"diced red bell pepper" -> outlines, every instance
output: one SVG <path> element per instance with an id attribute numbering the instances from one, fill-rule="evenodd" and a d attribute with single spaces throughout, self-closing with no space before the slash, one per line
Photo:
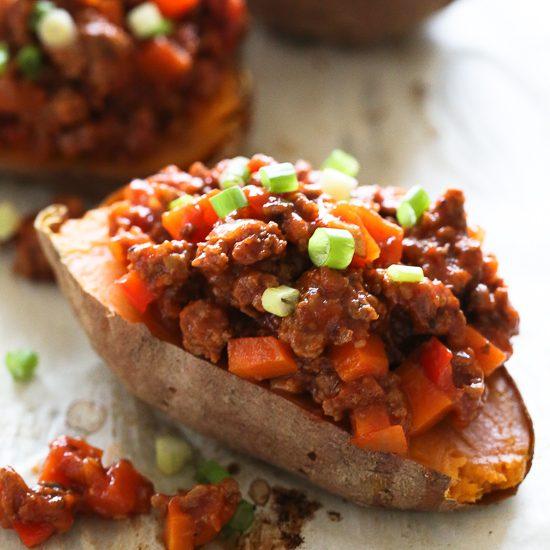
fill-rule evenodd
<path id="1" fill-rule="evenodd" d="M 430 380 L 440 388 L 444 390 L 449 390 L 454 387 L 453 380 L 452 366 L 451 361 L 453 356 L 452 351 L 442 344 L 438 338 L 432 337 L 429 341 L 422 345 L 419 358 L 425 374 Z"/>
<path id="2" fill-rule="evenodd" d="M 200 0 L 154 0 L 158 6 L 163 15 L 169 18 L 181 18 L 198 6 Z"/>
<path id="3" fill-rule="evenodd" d="M 363 449 L 368 449 L 373 451 L 405 455 L 408 451 L 408 442 L 402 425 L 399 424 L 390 426 L 380 430 L 376 431 L 365 437 L 352 440 L 353 444 Z"/>
<path id="4" fill-rule="evenodd" d="M 180 508 L 177 499 L 174 498 L 169 501 L 164 534 L 166 550 L 194 550 L 195 546 L 194 541 L 195 523 L 193 518 L 188 514 L 183 512 Z"/>
<path id="5" fill-rule="evenodd" d="M 243 191 L 248 201 L 248 206 L 242 209 L 240 213 L 242 218 L 251 218 L 262 219 L 264 218 L 263 207 L 270 197 L 270 193 L 265 189 L 255 185 L 248 185 L 243 188 Z"/>
<path id="6" fill-rule="evenodd" d="M 155 295 L 150 291 L 146 284 L 136 271 L 130 270 L 128 273 L 116 281 L 116 284 L 120 286 L 128 300 L 140 313 L 144 313 L 151 302 L 155 299 Z"/>
<path id="7" fill-rule="evenodd" d="M 43 522 L 39 522 L 25 523 L 17 521 L 13 521 L 13 527 L 23 544 L 29 548 L 34 547 L 44 542 L 55 533 L 55 527 L 49 523 Z"/>

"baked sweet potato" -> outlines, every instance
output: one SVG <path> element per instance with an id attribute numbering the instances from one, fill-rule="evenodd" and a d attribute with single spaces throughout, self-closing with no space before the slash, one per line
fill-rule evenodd
<path id="1" fill-rule="evenodd" d="M 412 29 L 433 12 L 449 4 L 452 0 L 325 0 L 321 2 L 313 0 L 281 0 L 277 2 L 270 0 L 249 0 L 250 10 L 274 29 L 300 39 L 318 39 L 346 45 L 367 45 L 386 40 L 400 37 Z"/>
<path id="2" fill-rule="evenodd" d="M 132 307 L 113 282 L 123 274 L 123 267 L 113 259 L 108 244 L 107 207 L 92 210 L 81 220 L 66 220 L 63 207 L 52 206 L 42 212 L 35 221 L 42 245 L 64 292 L 70 301 L 96 350 L 132 393 L 184 424 L 231 447 L 303 476 L 319 486 L 361 505 L 375 505 L 399 509 L 443 511 L 507 496 L 514 492 L 529 470 L 533 451 L 533 434 L 531 420 L 520 395 L 504 366 L 487 380 L 488 396 L 478 416 L 465 429 L 455 428 L 446 420 L 418 437 L 412 437 L 408 456 L 362 450 L 351 444 L 349 432 L 261 385 L 246 381 L 211 363 L 197 358 L 166 339 L 160 330 Z"/>
<path id="3" fill-rule="evenodd" d="M 167 133 L 162 143 L 158 144 L 155 153 L 138 159 L 113 162 L 96 159 L 92 156 L 80 159 L 53 158 L 49 159 L 34 159 L 30 162 L 28 151 L 3 148 L 0 152 L 0 172 L 23 181 L 49 182 L 60 188 L 66 188 L 69 183 L 72 189 L 78 189 L 103 193 L 105 189 L 130 178 L 146 176 L 161 166 L 174 163 L 185 167 L 197 160 L 209 160 L 237 150 L 242 143 L 249 123 L 251 94 L 249 77 L 234 68 L 227 70 L 217 93 L 203 103 L 192 120 L 185 118 L 174 124 L 172 131 Z"/>

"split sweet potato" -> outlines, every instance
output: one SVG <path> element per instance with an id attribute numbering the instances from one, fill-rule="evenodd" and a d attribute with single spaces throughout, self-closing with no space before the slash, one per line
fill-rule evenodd
<path id="1" fill-rule="evenodd" d="M 366 45 L 402 36 L 413 28 L 432 13 L 450 3 L 453 0 L 325 0 L 321 2 L 314 0 L 280 0 L 276 2 L 269 0 L 249 0 L 250 8 L 253 14 L 264 20 L 267 24 L 276 30 L 300 39 L 319 39 L 346 45 Z"/>
<path id="2" fill-rule="evenodd" d="M 247 77 L 233 67 L 226 71 L 218 92 L 202 103 L 193 116 L 174 122 L 163 141 L 158 146 L 153 154 L 137 159 L 114 161 L 100 160 L 91 156 L 84 159 L 64 159 L 60 158 L 44 159 L 30 159 L 28 150 L 3 149 L 0 153 L 0 172 L 23 181 L 48 182 L 60 187 L 70 184 L 74 190 L 78 185 L 82 190 L 103 192 L 117 182 L 145 176 L 168 164 L 177 164 L 181 166 L 188 166 L 193 162 L 199 160 L 205 161 L 232 153 L 238 149 L 242 143 L 248 125 L 250 110 L 250 83 Z"/>
<path id="3" fill-rule="evenodd" d="M 447 419 L 418 436 L 411 437 L 406 455 L 396 454 L 405 451 L 400 434 L 376 432 L 390 453 L 369 451 L 370 433 L 361 434 L 364 449 L 352 444 L 350 431 L 328 421 L 261 385 L 238 377 L 224 369 L 189 354 L 163 337 L 154 326 L 129 303 L 119 285 L 112 284 L 124 273 L 108 248 L 107 208 L 92 210 L 81 220 L 65 220 L 63 208 L 53 206 L 42 212 L 36 221 L 42 245 L 53 267 L 63 291 L 71 302 L 94 347 L 132 393 L 163 411 L 169 416 L 208 436 L 215 437 L 229 446 L 306 477 L 312 482 L 361 505 L 378 505 L 390 508 L 443 511 L 506 496 L 515 491 L 529 470 L 533 451 L 533 434 L 531 421 L 518 390 L 504 367 L 499 368 L 487 381 L 488 397 L 477 418 L 466 428 L 457 428 Z"/>

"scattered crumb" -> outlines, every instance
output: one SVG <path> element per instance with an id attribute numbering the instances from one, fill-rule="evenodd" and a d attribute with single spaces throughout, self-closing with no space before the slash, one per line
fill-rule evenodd
<path id="1" fill-rule="evenodd" d="M 299 547 L 304 541 L 301 533 L 305 524 L 313 518 L 315 513 L 321 507 L 318 502 L 309 500 L 305 494 L 295 489 L 286 489 L 282 487 L 273 487 L 271 491 L 272 496 L 270 510 L 258 514 L 251 530 L 240 538 L 237 544 L 238 550 L 292 550 Z"/>
<path id="2" fill-rule="evenodd" d="M 307 454 L 308 458 L 312 461 L 315 461 L 317 457 L 316 453 L 313 451 L 312 451 Z"/>
<path id="3" fill-rule="evenodd" d="M 330 520 L 334 522 L 340 522 L 342 519 L 342 517 L 340 513 L 336 511 L 329 510 L 328 512 L 327 510 L 327 514 Z"/>

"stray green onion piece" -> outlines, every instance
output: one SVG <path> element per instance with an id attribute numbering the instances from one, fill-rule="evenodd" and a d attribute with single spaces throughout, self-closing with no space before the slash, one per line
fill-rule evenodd
<path id="1" fill-rule="evenodd" d="M 299 298 L 299 290 L 283 285 L 282 286 L 267 288 L 262 295 L 262 307 L 268 312 L 281 317 L 285 317 L 291 314 L 294 310 Z"/>
<path id="2" fill-rule="evenodd" d="M 0 76 L 4 74 L 8 66 L 9 58 L 9 50 L 8 45 L 4 42 L 0 42 Z"/>
<path id="3" fill-rule="evenodd" d="M 209 200 L 216 213 L 220 218 L 224 218 L 229 214 L 239 209 L 248 205 L 248 201 L 246 196 L 240 187 L 230 187 L 209 198 Z"/>
<path id="4" fill-rule="evenodd" d="M 332 228 L 317 228 L 308 242 L 308 250 L 309 256 L 313 264 L 319 267 L 324 266 L 336 269 L 344 269 L 348 267 L 352 260 L 355 250 L 355 241 L 352 235 L 348 230 Z"/>
<path id="5" fill-rule="evenodd" d="M 175 199 L 169 203 L 168 208 L 170 210 L 174 210 L 193 203 L 194 201 L 194 197 L 188 194 L 184 194 L 179 197 Z"/>
<path id="6" fill-rule="evenodd" d="M 322 190 L 336 200 L 345 200 L 349 198 L 353 189 L 357 187 L 358 183 L 357 179 L 332 168 L 326 168 L 320 173 L 319 183 Z"/>
<path id="7" fill-rule="evenodd" d="M 397 209 L 397 219 L 400 225 L 405 228 L 409 228 L 414 226 L 417 221 L 417 217 L 414 208 L 407 202 L 402 202 Z"/>
<path id="8" fill-rule="evenodd" d="M 0 203 L 0 243 L 8 241 L 16 234 L 21 222 L 21 216 L 13 204 L 7 201 Z"/>
<path id="9" fill-rule="evenodd" d="M 42 54 L 39 48 L 33 45 L 27 45 L 19 50 L 16 56 L 16 62 L 23 75 L 30 79 L 34 79 L 38 77 L 42 69 Z"/>
<path id="10" fill-rule="evenodd" d="M 222 190 L 233 186 L 241 186 L 246 183 L 250 175 L 250 171 L 248 167 L 249 159 L 245 157 L 240 156 L 234 158 L 229 161 L 226 167 L 220 175 L 219 180 L 219 185 Z"/>
<path id="11" fill-rule="evenodd" d="M 53 2 L 46 0 L 38 0 L 34 5 L 29 20 L 29 28 L 34 32 L 37 28 L 38 24 L 43 17 L 48 13 L 56 8 Z"/>
<path id="12" fill-rule="evenodd" d="M 327 168 L 333 169 L 352 177 L 356 177 L 360 169 L 360 165 L 356 158 L 340 149 L 334 149 L 323 163 L 322 168 L 326 169 Z"/>
<path id="13" fill-rule="evenodd" d="M 7 368 L 14 380 L 18 382 L 28 382 L 33 378 L 38 362 L 38 356 L 35 351 L 21 349 L 17 350 L 11 351 L 6 354 L 5 361 Z"/>
<path id="14" fill-rule="evenodd" d="M 254 520 L 254 505 L 251 503 L 243 499 L 239 503 L 235 512 L 232 518 L 228 523 L 228 527 L 234 531 L 242 533 L 246 532 L 251 526 Z"/>
<path id="15" fill-rule="evenodd" d="M 127 16 L 127 22 L 128 26 L 132 32 L 137 38 L 144 39 L 167 35 L 171 33 L 173 29 L 172 22 L 164 18 L 156 3 L 152 2 L 144 2 L 130 10 Z"/>
<path id="16" fill-rule="evenodd" d="M 430 199 L 428 194 L 422 187 L 417 185 L 412 187 L 405 195 L 397 210 L 397 217 L 400 224 L 406 228 L 414 226 L 423 214 L 430 206 Z"/>
<path id="17" fill-rule="evenodd" d="M 36 27 L 36 32 L 41 42 L 46 46 L 52 48 L 64 48 L 69 46 L 75 42 L 77 34 L 77 30 L 75 22 L 71 15 L 67 10 L 59 8 L 55 8 L 44 14 L 39 20 Z"/>
<path id="18" fill-rule="evenodd" d="M 294 166 L 290 163 L 282 163 L 278 164 L 274 164 L 262 167 L 259 172 L 263 186 L 273 193 L 286 193 L 296 191 L 299 187 L 297 175 Z"/>
<path id="19" fill-rule="evenodd" d="M 197 479 L 200 483 L 218 483 L 232 476 L 222 467 L 216 462 L 212 460 L 207 460 L 199 464 L 196 475 Z"/>
<path id="20" fill-rule="evenodd" d="M 173 475 L 181 471 L 186 463 L 192 458 L 192 451 L 189 445 L 183 439 L 170 435 L 164 435 L 156 438 L 155 442 L 156 460 L 157 467 L 164 475 Z"/>
<path id="21" fill-rule="evenodd" d="M 390 280 L 394 282 L 407 283 L 417 283 L 422 281 L 424 277 L 423 269 L 420 267 L 397 264 L 392 264 L 385 270 Z"/>

